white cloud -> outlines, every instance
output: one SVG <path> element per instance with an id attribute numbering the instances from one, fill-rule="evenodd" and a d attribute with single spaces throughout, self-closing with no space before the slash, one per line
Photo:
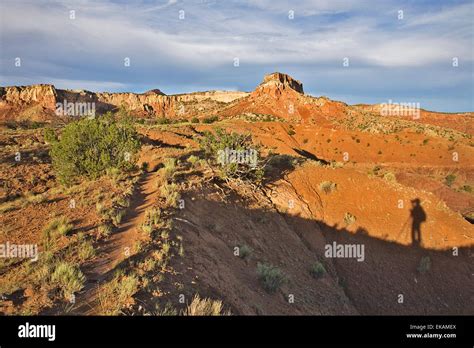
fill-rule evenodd
<path id="1" fill-rule="evenodd" d="M 94 90 L 116 90 L 130 87 L 156 84 L 165 91 L 171 86 L 178 90 L 180 84 L 188 86 L 218 86 L 226 80 L 231 87 L 240 84 L 256 71 L 287 68 L 301 72 L 299 79 L 316 78 L 331 68 L 344 76 L 358 69 L 360 84 L 354 83 L 353 89 L 381 86 L 378 73 L 379 69 L 386 69 L 396 76 L 400 70 L 415 72 L 423 70 L 426 77 L 437 76 L 439 67 L 449 67 L 452 57 L 457 56 L 463 66 L 473 66 L 472 35 L 472 4 L 449 5 L 425 8 L 412 3 L 404 4 L 405 18 L 400 22 L 396 15 L 400 6 L 397 2 L 363 1 L 289 1 L 261 0 L 244 2 L 218 1 L 162 1 L 151 4 L 147 1 L 132 2 L 92 1 L 26 1 L 2 0 L 0 25 L 2 49 L 0 53 L 2 68 L 0 84 L 54 82 L 64 88 L 84 88 Z M 429 80 L 429 88 L 444 87 L 460 83 L 460 73 L 454 74 L 450 72 L 443 75 L 443 81 Z M 24 63 L 21 69 L 13 68 L 13 57 L 21 57 Z M 350 69 L 341 69 L 344 56 L 350 58 Z M 126 56 L 131 58 L 131 68 L 125 68 L 122 61 Z M 240 71 L 233 68 L 234 56 L 240 59 Z M 180 9 L 185 10 L 185 20 L 180 20 L 177 14 Z M 295 10 L 295 20 L 288 19 L 289 8 Z M 69 19 L 70 9 L 76 10 L 76 20 Z M 260 76 L 251 79 L 259 80 Z"/>
<path id="2" fill-rule="evenodd" d="M 307 27 L 299 27 L 289 20 L 255 13 L 243 16 L 239 8 L 232 12 L 239 16 L 230 17 L 228 13 L 206 6 L 179 4 L 173 1 L 150 7 L 112 3 L 100 3 L 84 1 L 74 4 L 76 20 L 68 19 L 70 6 L 63 2 L 53 6 L 43 6 L 38 3 L 5 3 L 8 13 L 1 28 L 5 38 L 22 36 L 27 41 L 27 35 L 43 38 L 57 50 L 55 54 L 64 58 L 78 51 L 86 52 L 91 59 L 106 61 L 112 56 L 116 57 L 117 62 L 125 57 L 139 57 L 133 61 L 153 63 L 160 60 L 175 65 L 208 67 L 231 64 L 235 56 L 248 63 L 264 64 L 333 62 L 337 64 L 346 56 L 355 61 L 383 66 L 415 66 L 445 62 L 448 56 L 463 55 L 464 59 L 471 60 L 469 53 L 469 43 L 465 36 L 453 37 L 442 37 L 435 31 L 416 32 L 409 36 L 408 27 L 431 24 L 442 28 L 445 22 L 449 26 L 454 16 L 465 10 L 466 5 L 453 8 L 437 14 L 423 15 L 403 26 L 406 30 L 384 30 L 378 27 L 376 19 L 363 17 L 351 18 L 332 24 L 326 24 L 327 30 L 323 32 L 309 31 Z M 357 2 L 305 1 L 297 5 L 306 11 L 346 11 L 357 7 Z M 269 8 L 275 12 L 292 4 L 262 0 L 251 3 L 258 8 Z M 186 9 L 188 17 L 180 22 L 177 18 L 177 10 L 182 7 Z M 147 9 L 156 14 L 154 23 L 150 18 Z M 19 21 L 20 16 L 31 20 Z M 25 46 L 24 41 L 17 46 Z"/>

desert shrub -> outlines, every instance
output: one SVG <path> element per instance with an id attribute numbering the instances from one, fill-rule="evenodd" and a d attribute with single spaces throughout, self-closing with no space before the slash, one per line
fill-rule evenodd
<path id="1" fill-rule="evenodd" d="M 84 240 L 79 244 L 77 253 L 79 258 L 81 262 L 83 262 L 95 256 L 96 252 L 91 241 L 85 240 Z"/>
<path id="2" fill-rule="evenodd" d="M 238 247 L 238 256 L 243 259 L 245 259 L 250 256 L 250 255 L 252 252 L 252 250 L 248 245 L 244 244 Z"/>
<path id="3" fill-rule="evenodd" d="M 336 189 L 337 185 L 336 183 L 329 181 L 324 181 L 319 184 L 319 189 L 327 194 L 331 193 L 332 192 Z"/>
<path id="4" fill-rule="evenodd" d="M 192 155 L 188 157 L 187 161 L 193 166 L 197 165 L 196 164 L 199 160 L 198 156 Z"/>
<path id="5" fill-rule="evenodd" d="M 191 120 L 191 123 L 199 123 L 199 119 L 197 117 L 193 117 Z"/>
<path id="6" fill-rule="evenodd" d="M 24 204 L 24 199 L 22 198 L 20 198 L 12 201 L 8 201 L 1 204 L 0 205 L 0 213 L 4 214 L 5 213 L 18 209 Z"/>
<path id="7" fill-rule="evenodd" d="M 454 174 L 450 174 L 445 177 L 445 184 L 450 187 L 451 187 L 453 183 L 454 183 L 456 179 L 456 175 Z"/>
<path id="8" fill-rule="evenodd" d="M 396 175 L 394 173 L 390 172 L 386 172 L 383 177 L 384 179 L 385 180 L 389 182 L 396 182 Z"/>
<path id="9" fill-rule="evenodd" d="M 58 140 L 56 135 L 53 129 L 51 128 L 45 128 L 44 133 L 44 139 L 46 143 L 51 144 L 55 143 Z"/>
<path id="10" fill-rule="evenodd" d="M 27 203 L 36 204 L 40 204 L 44 202 L 48 199 L 48 194 L 46 191 L 45 193 L 37 194 L 29 193 L 24 196 L 26 197 L 24 197 Z"/>
<path id="11" fill-rule="evenodd" d="M 147 170 L 148 172 L 149 164 L 149 163 L 145 161 L 146 162 L 143 162 L 141 166 L 142 170 L 146 172 Z"/>
<path id="12" fill-rule="evenodd" d="M 330 166 L 331 168 L 335 169 L 344 167 L 344 163 L 342 162 L 335 161 L 331 161 Z"/>
<path id="13" fill-rule="evenodd" d="M 96 202 L 96 210 L 98 214 L 103 214 L 105 212 L 105 208 L 104 203 L 100 202 Z"/>
<path id="14" fill-rule="evenodd" d="M 68 218 L 64 216 L 61 216 L 50 221 L 43 232 L 45 234 L 49 234 L 53 236 L 64 235 L 65 235 L 74 229 L 72 223 L 71 225 Z"/>
<path id="15" fill-rule="evenodd" d="M 460 189 L 460 190 L 470 193 L 474 192 L 473 191 L 472 186 L 466 184 L 466 185 L 461 186 Z"/>
<path id="16" fill-rule="evenodd" d="M 104 238 L 109 236 L 112 232 L 112 226 L 108 223 L 102 223 L 98 228 L 98 237 L 100 238 Z"/>
<path id="17" fill-rule="evenodd" d="M 68 124 L 64 129 L 59 140 L 52 144 L 51 155 L 54 168 L 60 181 L 65 184 L 70 184 L 80 177 L 86 177 L 92 179 L 105 175 L 107 170 L 113 168 L 121 171 L 133 168 L 134 164 L 134 154 L 139 150 L 140 146 L 137 133 L 132 123 L 124 121 L 116 121 L 111 113 L 92 119 L 87 118 Z"/>
<path id="18" fill-rule="evenodd" d="M 158 316 L 176 316 L 178 315 L 178 311 L 173 306 L 170 302 L 167 302 L 164 308 L 162 310 L 158 302 L 155 306 L 155 310 L 153 314 L 153 315 Z"/>
<path id="19" fill-rule="evenodd" d="M 117 201 L 117 204 L 120 205 L 120 206 L 125 208 L 130 206 L 130 199 L 125 196 L 120 197 Z"/>
<path id="20" fill-rule="evenodd" d="M 153 258 L 148 258 L 146 259 L 138 265 L 138 268 L 144 271 L 145 272 L 149 272 L 155 269 L 155 268 L 157 264 L 157 260 L 156 260 Z"/>
<path id="21" fill-rule="evenodd" d="M 200 146 L 206 157 L 214 166 L 218 166 L 220 176 L 225 179 L 230 178 L 236 178 L 245 179 L 260 184 L 264 176 L 264 165 L 259 156 L 259 148 L 253 145 L 250 134 L 239 134 L 234 132 L 228 133 L 221 128 L 217 128 L 214 134 L 210 132 L 205 132 L 203 137 L 199 140 Z M 241 158 L 240 162 L 237 157 Z"/>
<path id="22" fill-rule="evenodd" d="M 292 136 L 296 134 L 297 133 L 293 130 L 295 129 L 289 129 L 287 132 L 288 135 Z"/>
<path id="23" fill-rule="evenodd" d="M 326 271 L 322 263 L 318 261 L 311 266 L 310 270 L 310 274 L 315 278 L 321 278 L 326 272 Z"/>
<path id="24" fill-rule="evenodd" d="M 429 256 L 425 256 L 421 258 L 418 268 L 417 268 L 419 272 L 423 274 L 424 273 L 428 272 L 431 268 L 431 260 Z"/>
<path id="25" fill-rule="evenodd" d="M 210 124 L 215 122 L 219 120 L 218 116 L 216 115 L 212 116 L 209 116 L 204 118 L 202 122 L 202 123 L 206 124 Z"/>
<path id="26" fill-rule="evenodd" d="M 260 281 L 263 287 L 266 291 L 270 293 L 274 293 L 286 280 L 284 275 L 279 268 L 268 264 L 257 263 L 257 274 Z"/>
<path id="27" fill-rule="evenodd" d="M 145 215 L 145 220 L 141 226 L 141 229 L 145 234 L 150 235 L 159 224 L 160 224 L 161 212 L 159 208 L 151 208 L 146 210 Z"/>
<path id="28" fill-rule="evenodd" d="M 158 225 L 160 223 L 161 213 L 160 209 L 158 208 L 152 208 L 147 210 L 145 216 L 146 216 L 146 220 L 150 222 L 150 223 L 154 225 Z"/>
<path id="29" fill-rule="evenodd" d="M 140 227 L 143 232 L 147 235 L 151 235 L 151 234 L 153 231 L 153 226 L 150 224 L 146 222 L 144 223 L 140 226 Z"/>
<path id="30" fill-rule="evenodd" d="M 85 277 L 79 269 L 79 268 L 66 262 L 60 262 L 56 267 L 54 271 L 51 276 L 51 281 L 56 284 L 60 288 L 65 299 L 69 299 L 74 292 L 81 290 L 83 286 L 85 281 Z"/>
<path id="31" fill-rule="evenodd" d="M 172 179 L 176 171 L 176 159 L 174 158 L 166 158 L 163 163 L 164 167 L 163 168 L 164 177 L 167 181 L 168 180 Z"/>
<path id="32" fill-rule="evenodd" d="M 115 212 L 114 210 L 111 216 L 112 221 L 116 227 L 117 226 L 121 223 L 121 222 L 126 213 L 125 210 L 116 210 Z"/>
<path id="33" fill-rule="evenodd" d="M 184 309 L 182 314 L 186 316 L 211 316 L 230 315 L 230 312 L 223 312 L 223 306 L 222 301 L 216 300 L 212 300 L 207 298 L 201 299 L 199 295 L 195 295 L 191 303 Z"/>
<path id="34" fill-rule="evenodd" d="M 21 128 L 30 129 L 37 129 L 42 127 L 46 124 L 44 122 L 32 121 L 21 121 L 20 124 Z"/>
<path id="35" fill-rule="evenodd" d="M 99 288 L 99 304 L 102 315 L 117 315 L 121 313 L 121 310 L 129 305 L 133 304 L 132 296 L 138 291 L 138 278 L 134 275 L 125 275 L 121 272 L 118 272 L 112 280 Z"/>
<path id="36" fill-rule="evenodd" d="M 176 207 L 180 196 L 178 190 L 178 185 L 174 183 L 169 184 L 165 183 L 161 188 L 161 193 L 163 198 L 165 198 L 166 204 L 167 206 L 172 207 Z"/>
<path id="37" fill-rule="evenodd" d="M 166 117 L 160 117 L 162 118 L 158 118 L 156 121 L 157 124 L 162 124 L 162 125 L 166 124 L 170 124 L 172 123 L 171 119 L 165 118 Z"/>
<path id="38" fill-rule="evenodd" d="M 356 217 L 350 213 L 348 212 L 346 212 L 344 216 L 344 221 L 347 226 L 351 225 L 352 224 L 356 221 Z"/>

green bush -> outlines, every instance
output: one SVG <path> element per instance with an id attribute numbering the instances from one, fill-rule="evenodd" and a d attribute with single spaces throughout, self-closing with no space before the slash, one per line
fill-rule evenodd
<path id="1" fill-rule="evenodd" d="M 260 184 L 264 176 L 264 166 L 259 155 L 258 147 L 253 145 L 250 134 L 240 134 L 233 132 L 227 133 L 221 128 L 217 128 L 214 134 L 208 131 L 204 132 L 204 136 L 199 141 L 200 146 L 208 160 L 210 160 L 211 164 L 219 167 L 220 175 L 223 179 L 234 178 L 246 179 L 254 182 Z M 249 155 L 251 151 L 255 151 L 256 158 L 251 159 L 255 163 L 240 163 L 237 161 L 228 160 L 225 157 L 226 150 L 230 150 L 240 152 L 246 151 Z"/>
<path id="2" fill-rule="evenodd" d="M 187 162 L 189 162 L 193 167 L 198 163 L 199 159 L 197 156 L 193 155 L 192 155 L 188 157 Z"/>
<path id="3" fill-rule="evenodd" d="M 252 250 L 248 245 L 244 244 L 238 247 L 238 255 L 240 258 L 245 259 L 249 257 L 252 252 Z"/>
<path id="4" fill-rule="evenodd" d="M 337 184 L 333 182 L 329 181 L 324 181 L 319 184 L 319 189 L 327 194 L 331 193 L 332 192 L 337 189 Z"/>
<path id="5" fill-rule="evenodd" d="M 191 120 L 191 123 L 199 123 L 199 119 L 197 117 L 193 117 Z"/>
<path id="6" fill-rule="evenodd" d="M 177 162 L 175 158 L 166 158 L 163 163 L 164 167 L 163 168 L 164 177 L 167 181 L 173 178 L 177 168 L 176 167 Z"/>
<path id="7" fill-rule="evenodd" d="M 431 268 L 431 260 L 429 256 L 425 256 L 421 258 L 418 268 L 417 268 L 419 272 L 423 274 L 428 272 Z"/>
<path id="8" fill-rule="evenodd" d="M 140 226 L 142 231 L 147 235 L 151 235 L 152 232 L 160 225 L 161 211 L 159 208 L 150 208 L 146 210 L 145 215 L 145 220 Z"/>
<path id="9" fill-rule="evenodd" d="M 45 142 L 49 144 L 53 144 L 53 143 L 57 142 L 57 137 L 53 129 L 51 128 L 46 128 L 44 131 L 44 138 Z"/>
<path id="10" fill-rule="evenodd" d="M 51 157 L 59 180 L 65 184 L 70 184 L 80 177 L 95 179 L 105 174 L 108 169 L 128 170 L 134 167 L 134 156 L 140 147 L 137 133 L 132 123 L 126 120 L 116 121 L 110 112 L 102 117 L 91 119 L 87 118 L 68 124 L 64 129 L 59 140 L 52 144 Z"/>
<path id="11" fill-rule="evenodd" d="M 139 284 L 139 280 L 136 275 L 125 275 L 122 271 L 118 271 L 112 280 L 102 285 L 99 289 L 98 296 L 100 311 L 100 315 L 120 315 L 122 308 L 123 308 L 130 304 L 132 296 L 138 291 Z"/>
<path id="12" fill-rule="evenodd" d="M 78 249 L 78 256 L 81 262 L 83 262 L 95 256 L 96 252 L 93 245 L 91 241 L 85 240 L 79 244 Z"/>
<path id="13" fill-rule="evenodd" d="M 214 115 L 216 116 L 213 116 L 205 117 L 202 122 L 202 123 L 206 124 L 210 124 L 215 122 L 219 120 L 218 116 Z"/>
<path id="14" fill-rule="evenodd" d="M 177 207 L 178 201 L 180 199 L 180 195 L 178 189 L 178 185 L 174 183 L 169 184 L 165 183 L 161 188 L 161 194 L 164 199 L 165 197 L 166 205 L 169 207 L 173 207 L 173 208 Z"/>
<path id="15" fill-rule="evenodd" d="M 162 125 L 167 124 L 171 124 L 172 122 L 169 118 L 161 117 L 156 120 L 156 123 Z"/>
<path id="16" fill-rule="evenodd" d="M 112 221 L 116 227 L 117 226 L 120 225 L 124 216 L 125 216 L 126 211 L 122 209 L 123 210 L 114 210 L 111 216 Z"/>
<path id="17" fill-rule="evenodd" d="M 321 278 L 326 272 L 326 271 L 322 263 L 321 262 L 317 262 L 313 264 L 310 269 L 310 274 L 315 278 Z"/>
<path id="18" fill-rule="evenodd" d="M 43 230 L 42 233 L 43 246 L 44 250 L 49 251 L 55 248 L 57 240 L 60 236 L 64 236 L 73 230 L 73 225 L 70 223 L 68 217 L 63 216 L 52 219 Z"/>
<path id="19" fill-rule="evenodd" d="M 285 276 L 283 274 L 280 269 L 274 266 L 268 264 L 264 264 L 258 263 L 257 266 L 257 274 L 260 281 L 263 287 L 266 291 L 270 293 L 274 293 L 286 280 Z"/>
<path id="20" fill-rule="evenodd" d="M 112 226 L 108 223 L 102 223 L 98 228 L 98 237 L 101 238 L 105 238 L 109 236 L 112 232 Z"/>
<path id="21" fill-rule="evenodd" d="M 85 281 L 85 277 L 78 267 L 73 265 L 66 262 L 60 262 L 56 267 L 54 271 L 51 276 L 51 281 L 57 285 L 61 290 L 65 299 L 70 298 L 73 293 L 81 290 L 83 286 Z"/>
<path id="22" fill-rule="evenodd" d="M 445 184 L 450 187 L 451 187 L 453 183 L 454 183 L 456 179 L 456 175 L 452 174 L 450 174 L 445 177 Z"/>

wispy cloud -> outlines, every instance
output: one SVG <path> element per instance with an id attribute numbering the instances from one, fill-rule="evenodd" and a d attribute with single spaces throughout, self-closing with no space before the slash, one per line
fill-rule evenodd
<path id="1" fill-rule="evenodd" d="M 446 110 L 460 105 L 433 105 L 436 94 L 459 95 L 460 88 L 473 92 L 472 78 L 473 58 L 472 2 L 458 1 L 443 6 L 425 1 L 418 4 L 410 2 L 348 1 L 279 1 L 275 0 L 239 1 L 139 1 L 135 2 L 109 1 L 20 1 L 6 0 L 1 3 L 2 84 L 18 81 L 43 82 L 45 78 L 51 81 L 93 81 L 110 81 L 103 84 L 96 83 L 94 88 L 106 88 L 136 90 L 153 85 L 166 91 L 171 85 L 174 92 L 190 91 L 191 86 L 231 86 L 249 90 L 261 79 L 264 72 L 279 70 L 298 73 L 307 90 L 316 93 L 322 89 L 338 94 L 352 87 L 351 96 L 364 91 L 376 93 L 382 88 L 389 93 L 399 93 L 400 85 L 390 85 L 400 74 L 430 80 L 430 84 L 418 83 L 418 94 L 414 98 L 429 97 L 433 106 Z M 347 78 L 342 82 L 326 81 L 324 86 L 319 86 L 321 76 L 326 76 L 326 71 L 336 71 Z M 433 81 L 428 77 L 440 73 L 451 82 L 447 91 L 446 81 Z M 472 101 L 466 98 L 460 108 L 472 108 Z M 460 67 L 452 67 L 452 57 L 458 57 Z M 20 68 L 14 66 L 15 56 L 23 60 Z M 344 57 L 349 58 L 350 66 L 342 67 Z M 398 20 L 398 10 L 403 10 L 404 19 Z M 240 67 L 234 67 L 234 58 L 239 58 Z M 390 79 L 380 82 L 381 72 Z M 123 66 L 126 58 L 130 58 L 130 67 Z M 70 10 L 75 11 L 75 19 L 70 19 Z"/>

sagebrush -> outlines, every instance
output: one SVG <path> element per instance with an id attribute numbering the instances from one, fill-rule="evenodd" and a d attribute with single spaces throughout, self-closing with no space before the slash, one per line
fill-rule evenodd
<path id="1" fill-rule="evenodd" d="M 109 169 L 128 170 L 134 167 L 135 155 L 141 146 L 138 135 L 132 123 L 125 120 L 116 120 L 113 114 L 109 113 L 103 116 L 91 119 L 85 118 L 67 125 L 64 129 L 58 141 L 52 143 L 51 153 L 52 161 L 58 177 L 61 182 L 67 184 L 73 183 L 78 178 L 83 177 L 94 179 L 104 175 Z"/>

